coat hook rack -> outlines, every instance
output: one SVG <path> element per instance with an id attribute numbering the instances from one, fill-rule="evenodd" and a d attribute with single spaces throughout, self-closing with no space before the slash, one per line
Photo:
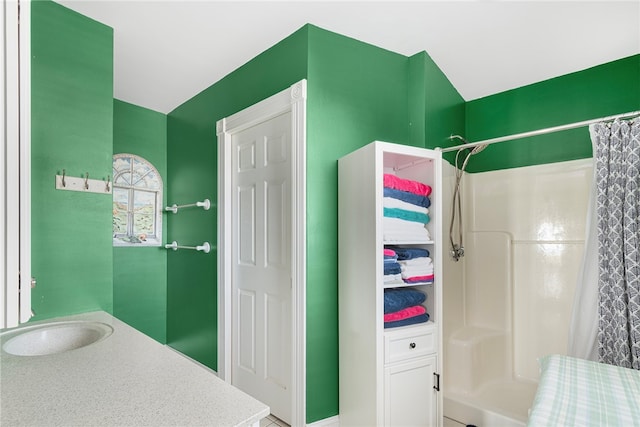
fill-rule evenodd
<path id="1" fill-rule="evenodd" d="M 89 179 L 89 172 L 86 172 L 79 177 L 73 177 L 66 174 L 66 169 L 62 169 L 62 175 L 55 175 L 55 188 L 59 190 L 64 190 L 91 193 L 112 194 L 112 188 L 110 178 L 108 175 L 106 182 L 104 179 Z"/>
<path id="2" fill-rule="evenodd" d="M 174 205 L 165 207 L 165 211 L 169 211 L 174 213 L 174 214 L 178 212 L 179 209 L 190 207 L 203 207 L 204 210 L 209 210 L 211 206 L 211 203 L 209 199 L 205 199 L 205 200 L 190 204 L 180 205 L 172 204 Z"/>
<path id="3" fill-rule="evenodd" d="M 171 249 L 175 251 L 178 249 L 187 249 L 201 251 L 205 253 L 209 253 L 211 250 L 211 246 L 209 242 L 204 242 L 202 245 L 198 246 L 184 246 L 180 245 L 175 241 L 174 241 L 170 244 L 165 244 L 165 248 L 167 249 Z"/>

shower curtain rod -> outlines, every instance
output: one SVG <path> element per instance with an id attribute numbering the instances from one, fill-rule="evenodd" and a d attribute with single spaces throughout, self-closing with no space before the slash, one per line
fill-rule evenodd
<path id="1" fill-rule="evenodd" d="M 466 148 L 472 148 L 481 145 L 486 145 L 534 136 L 557 132 L 581 127 L 604 121 L 611 121 L 617 119 L 636 116 L 640 116 L 640 111 L 634 111 L 605 117 L 552 127 L 526 132 L 500 137 L 493 138 L 481 141 L 467 143 L 451 147 L 444 148 L 438 147 L 435 149 L 444 153 L 458 150 Z M 449 137 L 450 140 L 457 137 L 462 139 L 461 137 L 454 135 Z"/>

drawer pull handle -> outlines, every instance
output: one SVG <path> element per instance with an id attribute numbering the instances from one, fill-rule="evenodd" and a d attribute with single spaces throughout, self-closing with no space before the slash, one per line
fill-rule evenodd
<path id="1" fill-rule="evenodd" d="M 416 344 L 413 342 L 411 342 L 409 346 L 412 350 L 413 349 L 416 347 Z"/>

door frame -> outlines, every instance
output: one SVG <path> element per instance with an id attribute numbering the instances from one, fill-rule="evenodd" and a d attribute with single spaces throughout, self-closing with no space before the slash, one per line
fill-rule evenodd
<path id="1" fill-rule="evenodd" d="M 4 3 L 0 13 L 0 19 L 5 30 L 2 40 L 2 66 L 0 70 L 2 85 L 0 89 L 4 102 L 4 111 L 0 120 L 0 130 L 5 140 L 5 149 L 0 152 L 0 175 L 5 183 L 0 189 L 0 238 L 6 243 L 0 247 L 0 276 L 3 283 L 0 292 L 0 328 L 14 327 L 29 320 L 32 316 L 31 303 L 31 107 L 31 17 L 31 3 L 27 0 L 9 0 Z"/>
<path id="2" fill-rule="evenodd" d="M 231 369 L 232 333 L 231 329 L 232 283 L 232 259 L 231 252 L 232 234 L 231 199 L 232 195 L 231 180 L 231 141 L 233 134 L 287 112 L 291 112 L 291 211 L 292 224 L 291 247 L 292 290 L 291 294 L 292 356 L 291 376 L 292 416 L 292 426 L 302 426 L 306 424 L 306 80 L 301 80 L 288 88 L 237 113 L 217 121 L 218 153 L 218 219 L 217 224 L 218 312 L 218 376 L 231 383 Z"/>

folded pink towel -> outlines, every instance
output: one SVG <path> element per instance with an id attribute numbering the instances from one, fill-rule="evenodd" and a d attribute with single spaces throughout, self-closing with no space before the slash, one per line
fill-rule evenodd
<path id="1" fill-rule="evenodd" d="M 434 274 L 430 274 L 432 275 L 417 276 L 403 277 L 403 280 L 407 283 L 433 282 L 434 278 Z"/>
<path id="2" fill-rule="evenodd" d="M 415 181 L 400 178 L 392 174 L 383 174 L 383 186 L 389 188 L 408 192 L 422 196 L 428 196 L 431 194 L 432 188 L 425 184 Z"/>
<path id="3" fill-rule="evenodd" d="M 384 255 L 387 256 L 392 256 L 392 257 L 396 255 L 396 252 L 394 250 L 388 249 L 384 249 Z"/>
<path id="4" fill-rule="evenodd" d="M 388 322 L 397 321 L 417 316 L 425 313 L 427 311 L 423 306 L 419 305 L 418 306 L 414 306 L 406 308 L 396 312 L 388 313 L 384 315 L 384 322 Z"/>

